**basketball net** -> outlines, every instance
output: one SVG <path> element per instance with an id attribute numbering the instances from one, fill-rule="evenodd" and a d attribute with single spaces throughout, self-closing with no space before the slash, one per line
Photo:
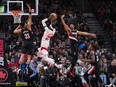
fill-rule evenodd
<path id="1" fill-rule="evenodd" d="M 21 23 L 21 18 L 22 14 L 20 14 L 24 12 L 20 10 L 12 10 L 11 12 L 14 18 L 14 23 Z"/>

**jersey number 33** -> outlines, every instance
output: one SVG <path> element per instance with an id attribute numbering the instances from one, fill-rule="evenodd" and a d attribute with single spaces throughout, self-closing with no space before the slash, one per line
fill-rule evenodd
<path id="1" fill-rule="evenodd" d="M 30 37 L 29 33 L 25 33 L 27 34 L 24 34 L 25 38 L 26 39 L 30 39 Z"/>

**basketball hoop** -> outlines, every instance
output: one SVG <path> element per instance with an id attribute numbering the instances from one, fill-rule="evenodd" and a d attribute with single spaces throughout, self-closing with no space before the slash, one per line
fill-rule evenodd
<path id="1" fill-rule="evenodd" d="M 11 12 L 14 18 L 14 23 L 21 23 L 21 18 L 23 11 L 19 10 L 12 10 Z"/>

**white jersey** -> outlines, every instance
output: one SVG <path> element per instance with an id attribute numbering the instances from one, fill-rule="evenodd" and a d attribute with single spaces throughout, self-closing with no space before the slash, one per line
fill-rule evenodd
<path id="1" fill-rule="evenodd" d="M 42 24 L 45 30 L 41 41 L 41 47 L 43 47 L 48 48 L 49 46 L 51 37 L 53 37 L 55 33 L 56 29 L 51 26 L 53 25 L 50 25 L 50 27 L 47 26 L 45 22 L 48 20 L 47 18 L 42 20 Z M 50 28 L 52 29 L 49 29 Z"/>

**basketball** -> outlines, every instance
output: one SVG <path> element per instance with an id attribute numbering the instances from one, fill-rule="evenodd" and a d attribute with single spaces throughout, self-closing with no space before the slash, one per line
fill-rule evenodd
<path id="1" fill-rule="evenodd" d="M 51 21 L 53 21 L 57 19 L 57 14 L 55 13 L 51 13 L 49 18 L 50 18 Z"/>

